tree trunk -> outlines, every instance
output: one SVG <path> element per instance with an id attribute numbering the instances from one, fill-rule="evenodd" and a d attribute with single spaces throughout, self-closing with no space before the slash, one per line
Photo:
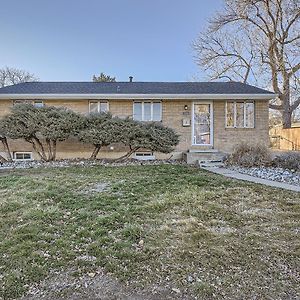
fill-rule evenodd
<path id="1" fill-rule="evenodd" d="M 52 161 L 52 149 L 51 140 L 47 139 L 46 138 L 46 143 L 48 150 L 48 159 L 46 160 L 51 161 Z"/>
<path id="2" fill-rule="evenodd" d="M 131 149 L 130 150 L 128 153 L 123 156 L 122 156 L 114 161 L 116 162 L 120 162 L 128 158 L 135 152 L 140 148 L 138 146 L 137 148 Z"/>
<path id="3" fill-rule="evenodd" d="M 46 155 L 44 147 L 40 140 L 36 137 L 34 137 L 33 140 L 33 145 L 35 150 L 37 151 L 40 156 L 42 160 L 47 161 L 48 161 L 47 155 Z M 38 147 L 37 147 L 35 143 L 37 143 Z M 38 148 L 39 146 L 40 150 L 39 152 Z"/>
<path id="4" fill-rule="evenodd" d="M 99 145 L 94 145 L 94 149 L 90 157 L 90 159 L 96 160 L 94 159 L 96 159 L 99 152 L 101 148 L 101 146 Z"/>
<path id="5" fill-rule="evenodd" d="M 1 137 L 1 141 L 3 145 L 4 149 L 7 154 L 7 161 L 11 161 L 10 162 L 12 161 L 12 157 L 9 147 L 8 142 L 6 137 L 2 138 Z"/>
<path id="6" fill-rule="evenodd" d="M 282 119 L 283 125 L 283 129 L 286 129 L 291 128 L 292 124 L 292 112 L 284 110 L 282 112 Z"/>
<path id="7" fill-rule="evenodd" d="M 31 144 L 32 144 L 33 148 L 35 151 L 43 161 L 47 161 L 47 159 L 43 146 L 40 141 L 36 138 L 34 140 L 32 139 L 25 139 L 25 141 Z M 37 144 L 40 146 L 40 150 L 39 147 L 37 145 Z M 37 143 L 36 145 L 35 140 Z"/>
<path id="8" fill-rule="evenodd" d="M 283 110 L 282 111 L 282 119 L 283 127 L 284 129 L 291 128 L 292 122 L 292 113 L 293 111 L 291 107 L 290 100 L 290 85 L 289 80 L 285 80 L 284 83 L 283 89 L 283 93 L 280 98 L 280 99 L 282 103 Z"/>
<path id="9" fill-rule="evenodd" d="M 57 142 L 56 140 L 53 141 L 52 150 L 52 155 L 51 160 L 54 161 L 56 160 Z"/>

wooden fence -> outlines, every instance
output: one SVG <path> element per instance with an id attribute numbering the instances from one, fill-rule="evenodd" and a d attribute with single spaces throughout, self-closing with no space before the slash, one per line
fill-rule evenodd
<path id="1" fill-rule="evenodd" d="M 294 127 L 287 129 L 283 129 L 280 127 L 275 127 L 270 130 L 270 133 L 271 147 L 276 149 L 285 150 L 296 150 L 300 151 L 300 127 Z"/>

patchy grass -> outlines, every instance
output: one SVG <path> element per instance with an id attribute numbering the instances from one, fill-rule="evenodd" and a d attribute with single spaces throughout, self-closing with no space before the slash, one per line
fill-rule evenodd
<path id="1" fill-rule="evenodd" d="M 17 298 L 24 294 L 31 285 L 42 280 L 53 270 L 76 268 L 78 275 L 92 272 L 99 267 L 133 287 L 167 286 L 184 296 L 200 299 L 296 299 L 299 294 L 299 228 L 300 207 L 299 194 L 228 179 L 187 166 L 162 165 L 155 166 L 102 167 L 47 169 L 16 171 L 0 178 L 0 281 L 1 285 L 0 298 L 6 299 Z M 89 256 L 93 259 L 79 259 Z"/>

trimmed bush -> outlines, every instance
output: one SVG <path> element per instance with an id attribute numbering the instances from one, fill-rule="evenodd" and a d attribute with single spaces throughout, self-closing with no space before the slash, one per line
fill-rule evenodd
<path id="1" fill-rule="evenodd" d="M 245 167 L 256 167 L 260 166 L 269 165 L 271 162 L 271 154 L 269 150 L 266 146 L 258 144 L 256 145 L 251 145 L 244 143 L 238 145 L 235 149 L 232 154 L 228 155 L 228 156 L 225 161 L 226 164 L 231 165 L 237 165 Z"/>
<path id="2" fill-rule="evenodd" d="M 283 154 L 277 155 L 273 161 L 273 165 L 276 167 L 293 170 L 300 170 L 300 152 L 284 152 Z"/>
<path id="3" fill-rule="evenodd" d="M 121 142 L 130 149 L 127 154 L 119 158 L 118 160 L 122 160 L 128 158 L 132 154 L 140 149 L 146 149 L 154 152 L 169 153 L 173 151 L 175 146 L 179 143 L 179 137 L 176 132 L 172 129 L 163 125 L 158 122 L 153 122 L 145 123 L 132 120 L 128 118 L 124 120 L 120 120 L 120 127 L 121 137 L 120 142 Z"/>
<path id="4" fill-rule="evenodd" d="M 82 116 L 68 109 L 49 106 L 41 107 L 35 107 L 30 104 L 18 104 L 13 107 L 11 114 L 5 116 L 1 121 L 1 127 L 4 132 L 6 137 L 13 139 L 22 139 L 31 144 L 36 152 L 43 161 L 54 161 L 56 158 L 56 153 L 57 143 L 66 140 L 77 133 L 82 126 L 84 120 Z"/>
<path id="5" fill-rule="evenodd" d="M 113 118 L 110 113 L 101 113 L 99 114 L 92 114 L 86 117 L 85 121 L 85 125 L 83 129 L 78 133 L 78 138 L 81 142 L 86 143 L 92 144 L 94 146 L 94 150 L 91 154 L 90 159 L 96 159 L 99 152 L 102 147 L 109 146 L 110 144 L 119 142 L 123 133 L 120 130 L 120 124 L 119 126 L 121 120 L 118 118 Z"/>

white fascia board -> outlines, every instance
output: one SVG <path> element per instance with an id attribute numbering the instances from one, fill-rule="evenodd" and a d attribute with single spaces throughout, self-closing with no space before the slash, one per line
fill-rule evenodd
<path id="1" fill-rule="evenodd" d="M 275 98 L 278 96 L 275 94 L 0 94 L 0 99 L 50 99 L 57 100 L 64 99 L 81 100 L 86 99 L 90 100 L 95 99 L 108 99 L 123 100 L 150 99 L 155 99 L 190 100 L 233 100 L 237 99 L 252 100 L 270 100 Z"/>

